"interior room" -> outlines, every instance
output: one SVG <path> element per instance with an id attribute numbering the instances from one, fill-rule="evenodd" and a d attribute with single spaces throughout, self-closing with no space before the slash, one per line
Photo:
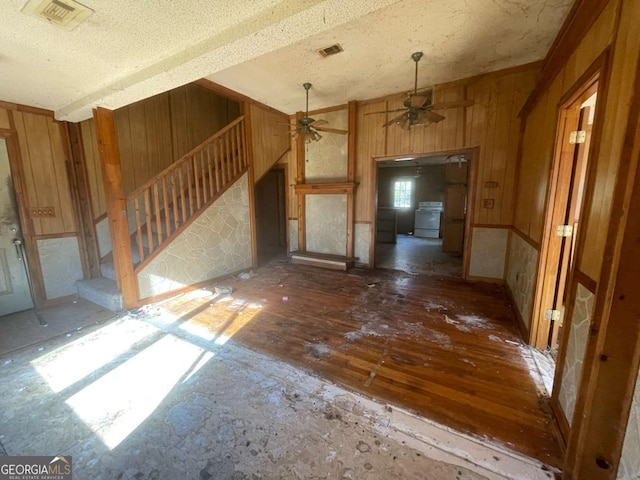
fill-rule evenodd
<path id="1" fill-rule="evenodd" d="M 634 0 L 475 1 L 451 0 L 308 1 L 202 2 L 178 0 L 151 10 L 149 2 L 50 0 L 13 0 L 0 4 L 0 390 L 0 468 L 37 456 L 46 468 L 81 478 L 159 479 L 168 478 L 367 478 L 637 480 L 640 469 L 640 297 L 636 295 L 640 230 L 640 89 L 640 3 Z"/>
<path id="2" fill-rule="evenodd" d="M 379 268 L 388 268 L 414 273 L 462 277 L 462 257 L 464 245 L 464 224 L 466 213 L 468 162 L 465 155 L 451 155 L 408 158 L 378 161 L 375 264 Z"/>

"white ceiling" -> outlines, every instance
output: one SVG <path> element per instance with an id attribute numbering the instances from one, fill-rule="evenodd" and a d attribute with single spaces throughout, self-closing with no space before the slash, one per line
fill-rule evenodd
<path id="1" fill-rule="evenodd" d="M 58 119 L 77 121 L 90 117 L 94 105 L 113 109 L 205 77 L 289 114 L 304 109 L 304 91 L 300 84 L 311 81 L 310 109 L 316 109 L 412 89 L 414 67 L 409 55 L 418 49 L 426 54 L 420 64 L 419 83 L 422 87 L 542 59 L 570 9 L 571 0 L 154 0 L 86 0 L 82 2 L 96 12 L 72 32 L 20 12 L 27 0 L 0 0 L 0 100 L 54 110 Z M 333 57 L 321 58 L 316 50 L 337 42 L 346 50 Z"/>

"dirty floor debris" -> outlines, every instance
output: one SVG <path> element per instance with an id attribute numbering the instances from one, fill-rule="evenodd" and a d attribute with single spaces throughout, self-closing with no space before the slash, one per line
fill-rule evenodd
<path id="1" fill-rule="evenodd" d="M 488 478 L 465 468 L 429 458 L 422 453 L 386 435 L 379 418 L 369 417 L 352 406 L 358 402 L 347 393 L 328 399 L 322 394 L 326 384 L 300 371 L 233 344 L 217 345 L 154 316 L 153 321 L 128 316 L 57 338 L 0 358 L 0 441 L 9 455 L 73 455 L 74 478 L 99 480 L 252 479 L 446 479 L 467 480 Z"/>

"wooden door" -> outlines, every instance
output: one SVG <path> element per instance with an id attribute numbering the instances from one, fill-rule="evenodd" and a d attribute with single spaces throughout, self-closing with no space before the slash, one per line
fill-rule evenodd
<path id="1" fill-rule="evenodd" d="M 462 255 L 464 243 L 464 234 L 466 213 L 468 162 L 457 162 L 445 165 L 445 196 L 443 208 L 442 237 L 442 252 Z"/>
<path id="2" fill-rule="evenodd" d="M 558 126 L 558 131 L 552 175 L 552 193 L 547 206 L 547 216 L 541 249 L 540 271 L 535 303 L 536 307 L 533 318 L 530 342 L 539 349 L 557 349 L 563 321 L 566 284 L 573 266 L 573 253 L 581 209 L 595 108 L 595 102 L 598 83 L 594 82 L 561 109 Z"/>
<path id="3" fill-rule="evenodd" d="M 33 307 L 25 266 L 24 255 L 18 209 L 14 193 L 7 148 L 5 139 L 0 138 L 0 206 L 3 206 L 0 210 L 0 316 L 28 309 Z"/>

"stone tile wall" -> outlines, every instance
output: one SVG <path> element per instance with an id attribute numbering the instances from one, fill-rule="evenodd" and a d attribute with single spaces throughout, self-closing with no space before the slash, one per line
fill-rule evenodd
<path id="1" fill-rule="evenodd" d="M 164 293 L 251 267 L 252 263 L 248 187 L 247 173 L 231 187 L 212 205 L 204 212 L 173 242 L 138 274 L 139 291 L 140 299 Z"/>

